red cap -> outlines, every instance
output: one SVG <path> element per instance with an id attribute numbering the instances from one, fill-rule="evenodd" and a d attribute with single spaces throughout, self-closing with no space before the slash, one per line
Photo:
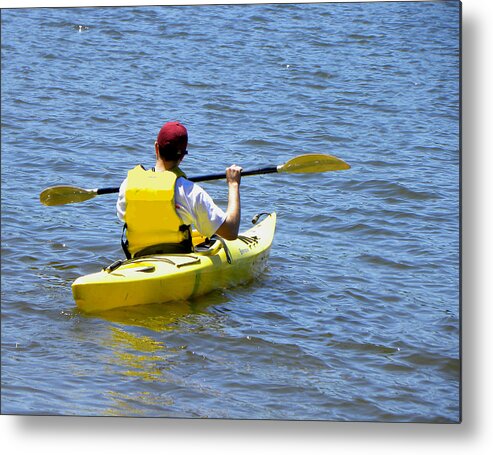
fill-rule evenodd
<path id="1" fill-rule="evenodd" d="M 180 123 L 176 121 L 171 121 L 163 125 L 157 137 L 157 142 L 160 147 L 174 146 L 180 152 L 186 150 L 188 139 L 187 129 Z"/>

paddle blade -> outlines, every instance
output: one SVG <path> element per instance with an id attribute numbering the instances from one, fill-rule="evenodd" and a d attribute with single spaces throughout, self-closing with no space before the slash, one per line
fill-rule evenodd
<path id="1" fill-rule="evenodd" d="M 299 173 L 315 173 L 350 169 L 350 165 L 338 158 L 334 156 L 326 154 L 306 154 L 304 155 L 300 155 L 291 159 L 282 165 L 278 166 L 278 172 Z"/>
<path id="2" fill-rule="evenodd" d="M 88 190 L 72 186 L 54 186 L 48 188 L 41 192 L 40 197 L 40 202 L 45 205 L 50 206 L 62 205 L 66 204 L 82 202 L 94 198 L 97 194 L 97 190 Z"/>

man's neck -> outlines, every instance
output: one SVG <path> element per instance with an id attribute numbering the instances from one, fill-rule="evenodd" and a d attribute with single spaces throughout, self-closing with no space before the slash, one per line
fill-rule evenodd
<path id="1" fill-rule="evenodd" d="M 155 170 L 158 171 L 162 171 L 169 170 L 173 169 L 178 166 L 179 163 L 176 160 L 170 161 L 158 159 L 156 162 L 155 166 Z"/>

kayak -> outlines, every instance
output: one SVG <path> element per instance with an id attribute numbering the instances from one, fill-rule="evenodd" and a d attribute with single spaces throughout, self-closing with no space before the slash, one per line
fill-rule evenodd
<path id="1" fill-rule="evenodd" d="M 200 296 L 217 289 L 227 288 L 253 280 L 261 274 L 265 268 L 276 226 L 276 213 L 271 213 L 248 230 L 240 234 L 236 240 L 228 241 L 216 236 L 206 239 L 196 233 L 193 236 L 194 252 L 186 254 L 156 254 L 123 261 L 119 260 L 99 272 L 77 278 L 72 285 L 73 296 L 77 306 L 81 310 L 89 313 L 100 312 L 122 307 L 191 299 Z M 259 214 L 253 220 L 258 220 Z"/>

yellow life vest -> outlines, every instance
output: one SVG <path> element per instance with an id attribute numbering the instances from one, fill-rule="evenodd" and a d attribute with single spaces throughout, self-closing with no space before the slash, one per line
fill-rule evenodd
<path id="1" fill-rule="evenodd" d="M 147 254 L 191 252 L 191 240 L 190 227 L 184 224 L 177 214 L 175 204 L 175 184 L 177 177 L 186 175 L 177 167 L 171 171 L 156 172 L 152 170 L 145 170 L 140 164 L 128 172 L 125 196 L 126 202 L 125 221 L 127 242 L 121 242 L 127 256 L 133 257 Z"/>

